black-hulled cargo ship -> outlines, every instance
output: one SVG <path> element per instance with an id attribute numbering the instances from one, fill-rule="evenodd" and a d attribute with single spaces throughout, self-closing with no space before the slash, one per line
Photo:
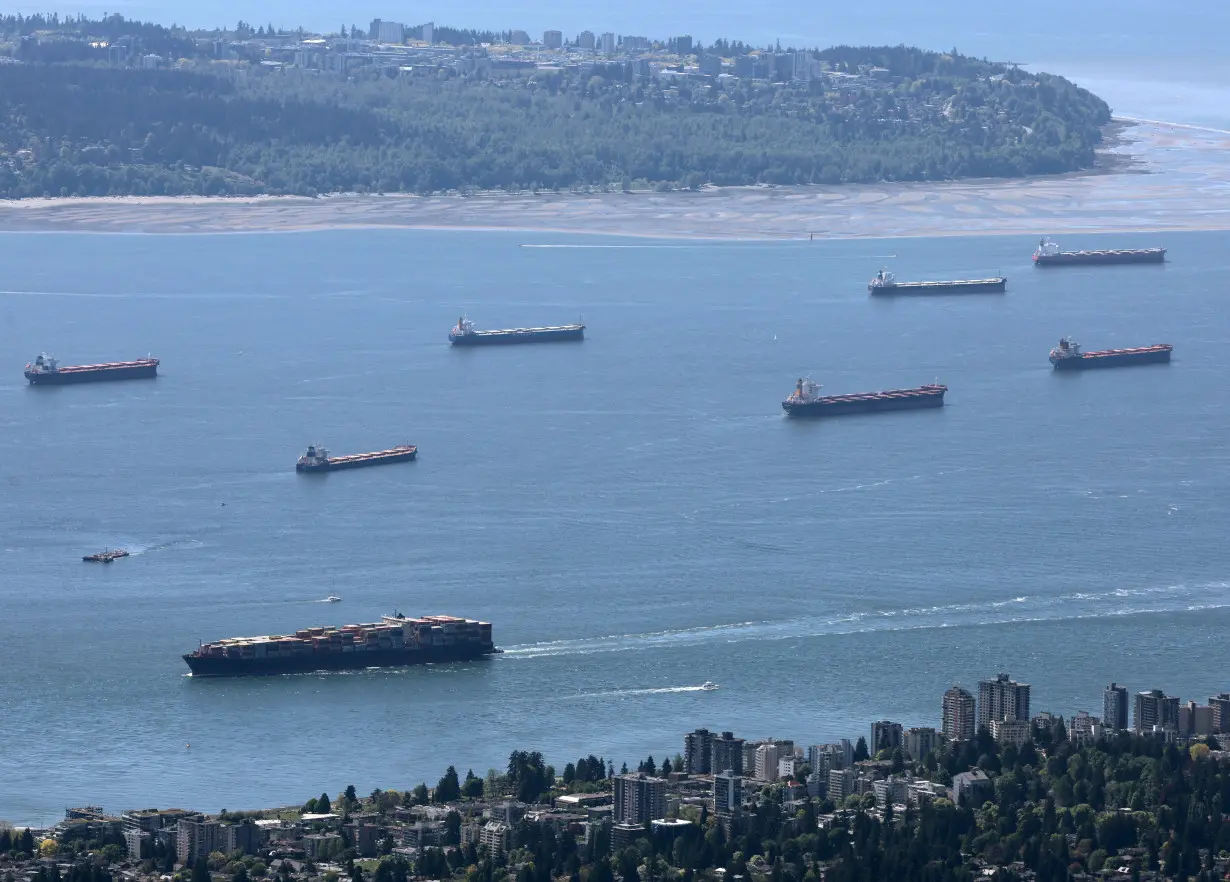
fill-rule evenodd
<path id="1" fill-rule="evenodd" d="M 898 282 L 894 274 L 886 270 L 882 270 L 868 282 L 868 293 L 875 295 L 900 295 L 978 293 L 1003 293 L 1006 288 L 1006 277 L 967 280 Z"/>
<path id="2" fill-rule="evenodd" d="M 411 665 L 472 660 L 500 652 L 493 643 L 490 623 L 449 616 L 427 616 L 414 619 L 395 612 L 376 623 L 299 629 L 294 634 L 226 639 L 201 645 L 197 650 L 183 656 L 194 677 L 223 677 L 303 673 Z"/>
<path id="3" fill-rule="evenodd" d="M 551 326 L 535 328 L 521 328 L 498 330 L 477 330 L 467 316 L 462 316 L 448 335 L 451 343 L 456 346 L 471 346 L 543 342 L 582 341 L 584 337 L 585 326 L 581 323 L 558 326 Z"/>
<path id="4" fill-rule="evenodd" d="M 326 472 L 384 464 L 411 461 L 415 459 L 417 454 L 417 447 L 413 445 L 400 445 L 387 450 L 331 457 L 328 450 L 316 445 L 310 445 L 296 463 L 296 472 Z"/>
<path id="5" fill-rule="evenodd" d="M 160 360 L 152 357 L 131 361 L 84 365 L 61 366 L 55 358 L 42 353 L 25 366 L 24 376 L 30 384 L 57 385 L 103 381 L 152 378 L 156 377 Z"/>
<path id="6" fill-rule="evenodd" d="M 914 388 L 828 396 L 818 395 L 820 385 L 809 378 L 800 378 L 793 393 L 781 403 L 783 408 L 789 416 L 829 416 L 897 410 L 939 407 L 943 405 L 946 386 L 938 384 L 930 384 Z"/>
<path id="7" fill-rule="evenodd" d="M 1166 248 L 1159 248 L 1065 251 L 1061 251 L 1056 243 L 1052 240 L 1044 238 L 1040 242 L 1032 257 L 1035 267 L 1051 267 L 1083 265 L 1132 264 L 1147 263 L 1164 263 Z"/>
<path id="8" fill-rule="evenodd" d="M 1064 337 L 1050 353 L 1049 359 L 1056 370 L 1078 370 L 1133 365 L 1164 363 L 1170 363 L 1173 346 L 1169 344 L 1159 344 L 1143 347 L 1083 352 L 1079 343 L 1069 337 Z"/>

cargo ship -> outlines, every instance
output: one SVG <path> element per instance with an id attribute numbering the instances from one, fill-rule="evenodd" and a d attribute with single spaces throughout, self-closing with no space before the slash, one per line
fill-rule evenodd
<path id="1" fill-rule="evenodd" d="M 585 326 L 579 323 L 575 324 L 534 328 L 521 328 L 498 330 L 477 330 L 469 319 L 463 315 L 449 333 L 449 340 L 455 346 L 465 346 L 583 340 Z"/>
<path id="2" fill-rule="evenodd" d="M 1044 238 L 1040 242 L 1032 257 L 1034 264 L 1039 267 L 1148 263 L 1164 263 L 1167 249 L 1158 247 L 1139 249 L 1061 251 L 1056 243 L 1052 240 Z"/>
<path id="3" fill-rule="evenodd" d="M 819 395 L 820 385 L 809 378 L 800 378 L 793 393 L 782 402 L 783 409 L 789 416 L 829 416 L 897 410 L 942 407 L 947 387 L 939 384 L 930 384 L 914 388 L 828 396 Z"/>
<path id="4" fill-rule="evenodd" d="M 1006 277 L 968 280 L 899 282 L 893 273 L 882 269 L 868 284 L 869 293 L 875 295 L 971 293 L 1003 293 L 1006 287 Z"/>
<path id="5" fill-rule="evenodd" d="M 373 452 L 331 457 L 328 450 L 316 445 L 310 445 L 296 463 L 296 472 L 325 472 L 407 461 L 413 461 L 417 454 L 417 447 L 413 445 L 401 445 L 386 450 Z"/>
<path id="6" fill-rule="evenodd" d="M 117 559 L 130 556 L 130 552 L 120 549 L 115 550 L 107 550 L 103 552 L 87 555 L 82 558 L 83 562 L 98 562 L 109 563 Z"/>
<path id="7" fill-rule="evenodd" d="M 183 656 L 194 677 L 222 677 L 302 673 L 411 665 L 470 660 L 501 652 L 493 644 L 491 623 L 449 616 L 430 616 L 411 618 L 396 612 L 375 623 L 300 629 L 293 634 L 234 638 L 203 644 L 196 650 Z"/>
<path id="8" fill-rule="evenodd" d="M 1169 344 L 1157 344 L 1145 347 L 1083 352 L 1079 343 L 1068 337 L 1064 337 L 1050 353 L 1049 359 L 1056 370 L 1074 370 L 1144 364 L 1170 363 L 1173 346 Z"/>
<path id="9" fill-rule="evenodd" d="M 61 366 L 56 359 L 43 353 L 32 362 L 26 364 L 24 374 L 30 384 L 58 385 L 88 382 L 149 378 L 156 377 L 160 360 L 152 357 L 131 361 L 84 365 Z"/>

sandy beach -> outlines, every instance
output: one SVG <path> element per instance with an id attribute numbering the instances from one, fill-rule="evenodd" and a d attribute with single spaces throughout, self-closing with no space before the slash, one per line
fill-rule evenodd
<path id="1" fill-rule="evenodd" d="M 0 232 L 208 233 L 311 230 L 367 227 L 510 230 L 715 239 L 781 239 L 881 237 L 1230 229 L 1230 132 L 1145 121 L 1123 121 L 1103 150 L 1101 169 L 1094 172 L 1025 180 L 975 180 L 955 182 L 835 186 L 707 188 L 701 192 L 572 194 L 488 194 L 472 196 L 342 195 L 318 198 L 290 197 L 219 198 L 201 197 L 144 197 L 35 199 L 0 203 Z"/>

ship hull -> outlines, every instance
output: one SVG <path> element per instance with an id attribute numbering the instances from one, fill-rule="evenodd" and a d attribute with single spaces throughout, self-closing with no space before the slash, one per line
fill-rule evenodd
<path id="1" fill-rule="evenodd" d="M 127 366 L 120 368 L 105 368 L 77 371 L 62 369 L 58 371 L 46 372 L 25 371 L 24 376 L 32 385 L 62 385 L 109 381 L 156 378 L 158 365 L 148 365 Z"/>
<path id="2" fill-rule="evenodd" d="M 1079 357 L 1051 360 L 1056 371 L 1073 371 L 1147 364 L 1169 363 L 1171 359 L 1171 349 L 1157 351 L 1105 354 L 1087 353 Z"/>
<path id="3" fill-rule="evenodd" d="M 401 649 L 357 650 L 350 652 L 313 652 L 281 658 L 233 658 L 199 657 L 189 654 L 183 656 L 194 677 L 210 678 L 279 675 L 389 667 L 398 667 L 437 663 L 449 663 L 479 659 L 500 652 L 492 647 L 442 647 L 422 649 Z"/>
<path id="4" fill-rule="evenodd" d="M 822 398 L 808 403 L 783 401 L 782 407 L 790 417 L 821 417 L 943 407 L 945 393 L 940 391 L 912 393 L 893 397 L 859 397 L 852 399 L 841 397 Z"/>
<path id="5" fill-rule="evenodd" d="M 989 280 L 938 282 L 909 282 L 890 285 L 868 285 L 869 293 L 876 296 L 959 294 L 970 293 L 1003 293 L 1006 289 L 1006 278 Z"/>
<path id="6" fill-rule="evenodd" d="M 374 466 L 415 460 L 418 450 L 371 458 L 358 460 L 331 460 L 325 463 L 313 464 L 296 464 L 296 472 L 311 473 L 328 472 Z"/>
<path id="7" fill-rule="evenodd" d="M 449 340 L 455 346 L 477 346 L 545 342 L 561 342 L 582 341 L 584 337 L 584 326 L 538 329 L 516 329 L 474 332 L 470 334 L 449 334 Z"/>
<path id="8" fill-rule="evenodd" d="M 1064 266 L 1165 263 L 1165 249 L 1143 249 L 1141 250 L 1073 252 L 1063 252 L 1051 255 L 1035 255 L 1033 259 L 1037 267 L 1060 267 Z"/>

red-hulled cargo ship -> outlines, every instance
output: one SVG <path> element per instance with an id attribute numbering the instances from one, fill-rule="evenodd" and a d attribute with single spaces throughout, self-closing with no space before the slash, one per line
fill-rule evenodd
<path id="1" fill-rule="evenodd" d="M 327 449 L 311 444 L 296 463 L 296 472 L 324 472 L 400 462 L 413 461 L 417 454 L 417 447 L 413 445 L 400 445 L 387 450 L 331 457 Z"/>
<path id="2" fill-rule="evenodd" d="M 826 416 L 908 409 L 942 407 L 947 386 L 938 384 L 930 384 L 914 388 L 827 396 L 818 395 L 821 385 L 808 378 L 800 378 L 793 393 L 781 403 L 783 408 L 789 416 Z"/>
<path id="3" fill-rule="evenodd" d="M 1087 352 L 1082 351 L 1080 344 L 1069 337 L 1064 337 L 1050 353 L 1049 359 L 1056 370 L 1078 370 L 1119 366 L 1162 363 L 1170 363 L 1173 346 L 1169 344 L 1156 344 L 1144 347 L 1115 349 Z"/>
<path id="4" fill-rule="evenodd" d="M 396 612 L 375 623 L 300 629 L 293 634 L 226 639 L 201 645 L 198 649 L 183 656 L 194 677 L 221 677 L 301 673 L 472 660 L 501 652 L 493 644 L 491 623 L 450 616 L 430 616 L 411 618 Z"/>
<path id="5" fill-rule="evenodd" d="M 55 358 L 42 353 L 25 366 L 24 376 L 31 384 L 58 385 L 102 381 L 155 378 L 161 360 L 151 357 L 131 361 L 84 365 L 61 366 Z"/>

